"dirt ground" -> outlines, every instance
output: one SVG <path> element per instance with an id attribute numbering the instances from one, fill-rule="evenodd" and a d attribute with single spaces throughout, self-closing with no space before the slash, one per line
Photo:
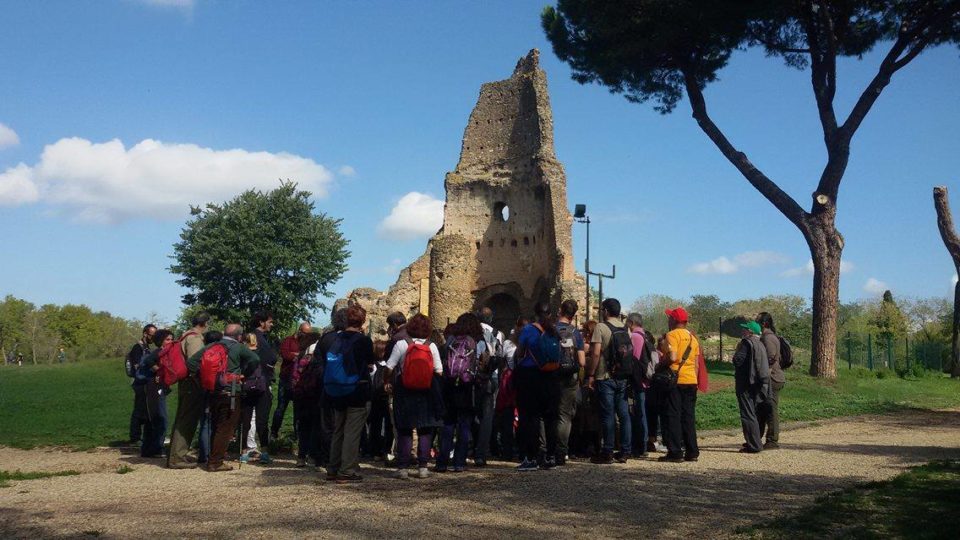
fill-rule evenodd
<path id="1" fill-rule="evenodd" d="M 113 450 L 69 452 L 52 449 L 27 451 L 0 448 L 0 469 L 30 471 L 78 470 L 82 475 L 16 482 L 0 491 L 0 538 L 95 537 L 287 538 L 506 537 L 532 538 L 567 537 L 724 537 L 738 527 L 798 509 L 820 495 L 860 481 L 886 479 L 908 467 L 934 459 L 960 458 L 960 411 L 914 411 L 888 416 L 866 416 L 786 428 L 781 436 L 783 449 L 750 456 L 736 453 L 742 440 L 736 431 L 702 434 L 699 463 L 667 464 L 647 460 L 621 465 L 599 466 L 579 462 L 551 471 L 517 473 L 505 462 L 459 474 L 435 475 L 427 480 L 397 480 L 389 477 L 391 470 L 364 463 L 364 482 L 344 487 L 325 482 L 316 471 L 294 468 L 292 461 L 279 460 L 271 467 L 249 465 L 238 471 L 212 474 L 199 470 L 166 470 L 158 460 L 144 460 Z M 133 468 L 132 473 L 116 474 L 122 464 Z"/>

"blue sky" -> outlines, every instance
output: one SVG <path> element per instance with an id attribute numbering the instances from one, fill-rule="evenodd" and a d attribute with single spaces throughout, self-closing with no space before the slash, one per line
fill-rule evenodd
<path id="1" fill-rule="evenodd" d="M 423 252 L 426 234 L 382 225 L 398 201 L 412 191 L 442 200 L 444 174 L 456 166 L 463 129 L 483 82 L 508 78 L 517 59 L 536 46 L 549 79 L 559 158 L 567 170 L 569 203 L 585 202 L 593 219 L 591 258 L 596 270 L 616 264 L 618 279 L 605 285 L 606 292 L 627 301 L 651 292 L 680 296 L 709 292 L 730 300 L 773 293 L 810 294 L 809 254 L 800 234 L 730 166 L 692 121 L 685 101 L 668 117 L 597 87 L 573 83 L 568 67 L 555 58 L 539 27 L 538 15 L 545 2 L 232 2 L 193 0 L 7 2 L 0 27 L 0 117 L 0 185 L 0 294 L 13 294 L 37 303 L 81 303 L 138 319 L 153 311 L 170 320 L 178 313 L 181 290 L 166 268 L 189 204 L 228 199 L 248 187 L 269 187 L 286 175 L 317 193 L 317 209 L 341 218 L 351 245 L 350 271 L 333 289 L 339 294 L 358 286 L 389 287 L 399 269 Z M 956 49 L 929 50 L 895 77 L 854 140 L 852 158 L 840 193 L 838 226 L 847 238 L 841 296 L 846 300 L 872 296 L 886 285 L 900 296 L 945 296 L 955 274 L 937 232 L 930 188 L 945 183 L 960 197 L 960 58 Z M 715 120 L 752 161 L 807 207 L 825 158 L 807 73 L 793 71 L 757 52 L 738 53 L 706 95 Z M 879 53 L 841 63 L 837 108 L 844 115 L 877 66 Z M 583 230 L 575 230 L 576 260 L 583 261 Z M 425 213 L 438 208 L 421 195 Z"/>

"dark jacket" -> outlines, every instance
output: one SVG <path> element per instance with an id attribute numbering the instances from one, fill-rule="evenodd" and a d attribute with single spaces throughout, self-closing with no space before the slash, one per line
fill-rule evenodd
<path id="1" fill-rule="evenodd" d="M 770 379 L 772 382 L 785 383 L 785 375 L 780 364 L 781 355 L 780 352 L 780 340 L 778 336 L 769 329 L 764 328 L 762 332 L 761 339 L 765 347 L 767 353 L 768 361 L 770 368 Z"/>
<path id="2" fill-rule="evenodd" d="M 257 340 L 257 350 L 255 351 L 260 361 L 261 371 L 266 379 L 271 382 L 275 380 L 274 371 L 274 367 L 278 361 L 278 357 L 277 350 L 262 331 L 258 330 L 253 330 Z"/>
<path id="3" fill-rule="evenodd" d="M 765 348 L 758 335 L 752 335 L 741 340 L 733 357 L 733 363 L 735 367 L 735 391 L 740 393 L 769 383 L 769 365 Z"/>
<path id="4" fill-rule="evenodd" d="M 223 344 L 228 349 L 228 365 L 227 369 L 228 373 L 249 375 L 254 371 L 260 361 L 259 357 L 244 344 L 232 339 L 226 337 L 215 344 Z M 192 373 L 198 373 L 202 357 L 205 351 L 214 344 L 206 346 L 186 360 L 188 370 Z"/>
<path id="5" fill-rule="evenodd" d="M 334 342 L 338 339 L 348 340 L 354 338 L 352 358 L 360 378 L 356 391 L 349 395 L 340 397 L 335 397 L 324 395 L 323 401 L 325 405 L 335 409 L 342 410 L 348 408 L 365 407 L 371 396 L 371 387 L 370 366 L 376 362 L 373 350 L 373 342 L 369 337 L 358 332 L 344 331 L 324 341 L 325 347 L 322 351 L 324 364 L 326 362 L 327 354 Z"/>

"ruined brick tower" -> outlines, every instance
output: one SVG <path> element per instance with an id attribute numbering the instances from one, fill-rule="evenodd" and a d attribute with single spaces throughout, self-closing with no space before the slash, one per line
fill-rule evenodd
<path id="1" fill-rule="evenodd" d="M 366 288 L 353 291 L 347 300 L 361 303 L 370 313 L 372 332 L 382 332 L 384 318 L 392 311 L 429 313 L 438 328 L 457 318 L 461 313 L 487 306 L 493 308 L 499 329 L 507 330 L 520 314 L 531 315 L 534 303 L 544 299 L 557 305 L 565 298 L 583 299 L 585 289 L 584 280 L 574 270 L 571 235 L 572 218 L 567 208 L 565 173 L 554 152 L 552 116 L 545 73 L 538 67 L 539 52 L 535 49 L 519 61 L 510 79 L 484 84 L 465 131 L 459 163 L 445 178 L 446 201 L 443 227 L 429 242 L 425 254 L 401 272 L 398 282 L 384 295 Z"/>

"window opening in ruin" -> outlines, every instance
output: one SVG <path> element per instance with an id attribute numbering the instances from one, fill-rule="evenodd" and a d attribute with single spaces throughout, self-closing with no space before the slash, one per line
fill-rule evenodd
<path id="1" fill-rule="evenodd" d="M 524 237 L 524 245 L 530 245 L 530 241 L 529 237 Z"/>
<path id="2" fill-rule="evenodd" d="M 508 206 L 503 202 L 497 202 L 494 206 L 494 212 L 495 216 L 500 218 L 504 222 L 508 222 L 510 215 L 510 211 Z"/>
<path id="3" fill-rule="evenodd" d="M 518 245 L 518 244 L 517 240 L 513 239 L 515 240 L 511 240 L 511 247 L 517 247 Z"/>

